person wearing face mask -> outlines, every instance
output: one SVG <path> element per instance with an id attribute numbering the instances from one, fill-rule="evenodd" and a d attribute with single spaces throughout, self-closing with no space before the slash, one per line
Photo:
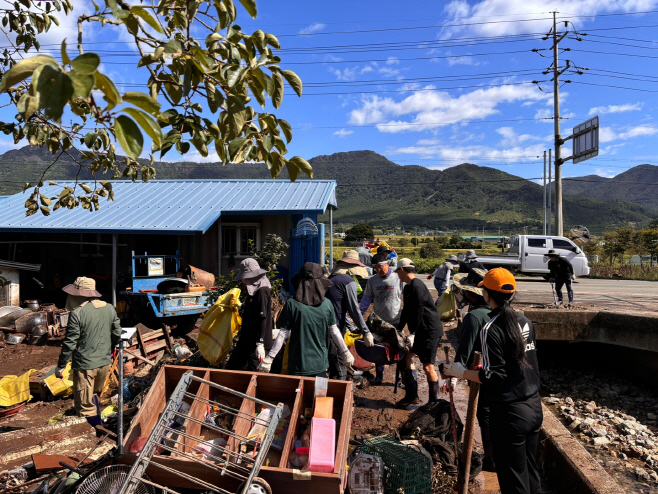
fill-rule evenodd
<path id="1" fill-rule="evenodd" d="M 256 260 L 252 258 L 247 258 L 240 263 L 240 271 L 235 278 L 236 281 L 241 281 L 243 286 L 248 291 L 243 305 L 242 322 L 238 342 L 233 350 L 226 367 L 230 370 L 242 370 L 247 364 L 247 369 L 255 372 L 272 346 L 272 318 L 271 285 L 267 275 L 268 271 L 261 268 Z"/>
<path id="2" fill-rule="evenodd" d="M 490 320 L 480 331 L 480 345 L 482 353 L 482 369 L 469 371 L 460 361 L 442 365 L 444 375 L 481 383 L 481 393 L 490 407 L 490 432 L 497 475 L 502 494 L 538 494 L 540 490 L 540 478 L 537 466 L 537 452 L 540 428 L 543 420 L 541 401 L 539 396 L 540 380 L 536 349 L 536 337 L 533 325 L 525 316 L 515 311 L 512 306 L 516 290 L 516 282 L 513 275 L 504 268 L 495 268 L 488 272 L 478 286 L 482 288 L 484 301 L 491 307 Z"/>

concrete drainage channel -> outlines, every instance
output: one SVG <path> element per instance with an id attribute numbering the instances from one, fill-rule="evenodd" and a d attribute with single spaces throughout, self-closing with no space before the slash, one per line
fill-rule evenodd
<path id="1" fill-rule="evenodd" d="M 658 318 L 608 312 L 553 310 L 524 310 L 525 315 L 533 321 L 537 334 L 542 383 L 545 418 L 542 430 L 542 457 L 546 475 L 558 492 L 643 493 L 655 492 L 658 488 L 658 394 L 655 381 L 655 372 L 658 367 Z"/>

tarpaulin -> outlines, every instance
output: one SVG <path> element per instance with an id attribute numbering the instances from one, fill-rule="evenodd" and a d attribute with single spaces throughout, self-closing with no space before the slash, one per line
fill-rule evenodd
<path id="1" fill-rule="evenodd" d="M 70 361 L 62 372 L 62 378 L 57 378 L 54 373 L 46 378 L 44 381 L 53 396 L 67 396 L 73 391 L 73 382 L 69 379 L 71 371 L 71 363 Z"/>
<path id="2" fill-rule="evenodd" d="M 231 349 L 233 339 L 239 331 L 241 326 L 241 318 L 238 312 L 240 305 L 239 298 L 241 290 L 237 288 L 234 288 L 219 297 L 215 303 L 206 314 L 201 325 L 197 342 L 201 355 L 212 365 L 216 365 L 221 362 Z"/>
<path id="3" fill-rule="evenodd" d="M 27 372 L 20 376 L 6 376 L 0 379 L 0 406 L 6 407 L 29 401 L 32 397 L 30 393 L 29 376 L 37 371 L 34 369 L 27 370 Z"/>

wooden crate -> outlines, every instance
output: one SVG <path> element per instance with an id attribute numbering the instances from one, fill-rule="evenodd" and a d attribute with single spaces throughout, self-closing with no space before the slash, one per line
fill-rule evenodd
<path id="1" fill-rule="evenodd" d="M 294 449 L 294 438 L 299 425 L 298 420 L 304 409 L 313 407 L 314 387 L 314 378 L 164 365 L 161 369 L 124 439 L 124 451 L 129 451 L 129 447 L 138 437 L 150 434 L 164 408 L 169 397 L 183 374 L 191 369 L 196 376 L 257 398 L 274 403 L 287 403 L 292 412 L 289 428 L 283 450 L 279 453 L 271 447 L 267 456 L 271 461 L 270 466 L 261 468 L 259 476 L 269 482 L 275 494 L 302 492 L 312 489 L 313 494 L 341 494 L 345 483 L 348 446 L 352 416 L 353 398 L 351 382 L 329 380 L 327 395 L 334 398 L 334 418 L 337 424 L 336 459 L 333 473 L 312 473 L 309 480 L 294 480 L 292 469 L 287 468 L 289 454 Z M 154 456 L 153 461 L 166 465 L 231 491 L 237 488 L 226 476 L 222 478 L 216 471 L 172 453 L 172 456 Z M 160 484 L 174 488 L 199 488 L 195 484 L 156 467 L 149 467 L 146 472 Z M 216 390 L 205 384 L 194 383 L 190 390 L 200 398 L 214 400 L 219 397 L 212 395 Z M 192 417 L 203 421 L 206 409 L 196 400 L 188 414 Z M 238 400 L 241 412 L 252 414 L 257 411 L 253 400 Z M 189 420 L 186 428 L 193 435 L 199 435 L 201 426 Z M 121 463 L 131 464 L 135 460 L 136 454 L 125 453 L 120 459 Z M 236 432 L 244 434 L 248 431 L 237 431 L 241 427 L 248 427 L 248 423 L 239 424 L 239 418 L 234 427 Z M 186 443 L 177 447 L 181 451 L 194 447 L 195 443 Z"/>

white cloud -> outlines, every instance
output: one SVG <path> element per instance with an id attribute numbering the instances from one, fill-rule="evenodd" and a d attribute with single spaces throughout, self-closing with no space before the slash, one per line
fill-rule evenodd
<path id="1" fill-rule="evenodd" d="M 625 113 L 624 112 L 638 111 L 642 110 L 643 103 L 640 102 L 632 104 L 614 105 L 594 107 L 589 110 L 589 116 L 592 116 L 598 114 Z"/>
<path id="2" fill-rule="evenodd" d="M 360 74 L 364 74 L 366 73 L 373 72 L 374 70 L 373 66 L 367 65 L 360 70 Z"/>
<path id="3" fill-rule="evenodd" d="M 624 131 L 618 132 L 609 127 L 601 127 L 599 133 L 599 140 L 601 143 L 610 142 L 617 140 L 624 140 L 644 136 L 650 136 L 658 134 L 658 127 L 651 125 L 637 125 L 639 126 L 632 127 Z"/>
<path id="4" fill-rule="evenodd" d="M 203 157 L 196 149 L 192 148 L 189 152 L 184 155 L 180 155 L 175 151 L 167 154 L 162 160 L 164 162 L 180 162 L 203 163 L 216 163 L 221 161 L 214 148 L 209 148 L 208 157 Z M 148 158 L 148 152 L 146 152 L 143 158 Z M 156 164 L 159 157 L 156 153 Z M 157 163 L 156 165 L 156 172 L 157 170 Z"/>
<path id="5" fill-rule="evenodd" d="M 617 171 L 607 169 L 597 168 L 594 172 L 593 174 L 596 175 L 608 178 L 611 178 L 620 173 Z"/>
<path id="6" fill-rule="evenodd" d="M 386 63 L 386 64 L 391 65 L 396 65 L 400 63 L 399 59 L 395 57 L 388 57 Z"/>
<path id="7" fill-rule="evenodd" d="M 549 3 L 544 0 L 482 0 L 471 5 L 465 0 L 452 0 L 444 9 L 450 20 L 449 23 L 460 24 L 481 23 L 476 25 L 452 27 L 444 30 L 441 37 L 446 38 L 465 32 L 487 36 L 492 36 L 533 32 L 547 32 L 552 16 L 549 12 L 555 10 L 569 16 L 569 20 L 579 27 L 590 19 L 586 17 L 604 13 L 646 11 L 653 10 L 658 4 L 658 0 L 553 0 Z M 537 20 L 522 22 L 486 22 L 498 20 L 523 19 L 532 18 Z"/>
<path id="8" fill-rule="evenodd" d="M 330 66 L 329 71 L 336 76 L 338 80 L 351 81 L 355 79 L 355 76 L 358 70 L 358 67 L 346 68 L 342 70 L 331 67 Z"/>
<path id="9" fill-rule="evenodd" d="M 369 96 L 362 99 L 362 106 L 350 112 L 349 122 L 356 125 L 377 124 L 377 128 L 382 132 L 422 131 L 471 120 L 479 120 L 501 112 L 500 106 L 504 104 L 546 100 L 550 96 L 537 91 L 533 86 L 514 86 L 506 85 L 498 87 L 475 90 L 455 97 L 444 91 L 435 90 L 434 86 L 428 85 L 424 89 L 397 101 L 390 97 Z M 410 121 L 399 120 L 399 117 L 411 115 Z"/>
<path id="10" fill-rule="evenodd" d="M 333 133 L 333 135 L 343 138 L 354 133 L 352 130 L 348 130 L 343 128 Z"/>
<path id="11" fill-rule="evenodd" d="M 460 65 L 468 65 L 473 66 L 480 65 L 480 62 L 476 61 L 472 56 L 462 56 L 458 57 L 452 57 L 447 59 L 448 64 L 449 66 Z"/>
<path id="12" fill-rule="evenodd" d="M 326 27 L 326 24 L 318 22 L 315 22 L 300 30 L 299 34 L 305 35 L 303 34 L 310 34 L 319 32 L 323 31 Z"/>
<path id="13" fill-rule="evenodd" d="M 377 71 L 381 74 L 385 76 L 389 76 L 392 77 L 396 76 L 400 74 L 400 71 L 396 69 L 392 69 L 388 67 L 382 67 Z"/>

